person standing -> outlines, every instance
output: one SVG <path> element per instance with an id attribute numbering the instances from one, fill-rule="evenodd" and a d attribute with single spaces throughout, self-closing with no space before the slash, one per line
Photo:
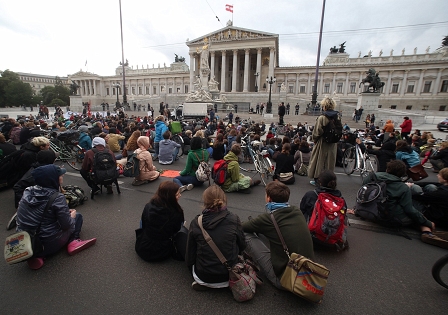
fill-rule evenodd
<path id="1" fill-rule="evenodd" d="M 264 108 L 264 104 L 262 103 L 260 107 L 260 114 L 263 115 Z"/>
<path id="2" fill-rule="evenodd" d="M 299 115 L 299 111 L 300 107 L 298 103 L 295 105 L 295 115 Z"/>
<path id="3" fill-rule="evenodd" d="M 163 137 L 163 133 L 168 130 L 168 128 L 165 123 L 165 116 L 161 115 L 160 115 L 156 118 L 155 123 L 155 129 L 154 148 L 155 152 L 153 156 L 154 160 L 158 159 L 159 151 L 159 142 L 162 141 Z"/>
<path id="4" fill-rule="evenodd" d="M 256 108 L 256 114 L 259 114 L 260 112 L 260 105 L 261 104 L 257 103 Z"/>
<path id="5" fill-rule="evenodd" d="M 407 115 L 404 119 L 403 123 L 400 125 L 401 131 L 401 135 L 402 139 L 408 141 L 408 143 L 410 142 L 408 138 L 409 135 L 412 130 L 412 121 Z"/>
<path id="6" fill-rule="evenodd" d="M 284 120 L 283 120 L 286 110 L 284 103 L 283 101 L 280 105 L 279 103 L 278 111 L 279 119 L 279 125 L 284 125 Z"/>
<path id="7" fill-rule="evenodd" d="M 291 104 L 287 103 L 286 108 L 286 115 L 289 115 L 290 113 L 290 105 Z"/>
<path id="8" fill-rule="evenodd" d="M 229 120 L 229 124 L 232 124 L 233 120 L 233 114 L 231 110 L 230 113 L 228 115 Z"/>
<path id="9" fill-rule="evenodd" d="M 337 143 L 328 143 L 323 140 L 324 128 L 331 120 L 328 118 L 337 119 L 338 112 L 334 110 L 336 105 L 333 99 L 327 97 L 322 100 L 321 104 L 323 112 L 323 115 L 321 115 L 316 119 L 316 123 L 313 129 L 312 137 L 315 144 L 312 151 L 312 155 L 308 171 L 308 177 L 311 179 L 310 184 L 315 185 L 317 177 L 321 174 L 323 170 L 329 170 L 334 171 L 336 161 L 337 149 Z"/>

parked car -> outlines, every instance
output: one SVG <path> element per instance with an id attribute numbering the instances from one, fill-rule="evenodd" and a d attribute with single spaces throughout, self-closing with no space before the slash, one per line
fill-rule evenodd
<path id="1" fill-rule="evenodd" d="M 447 118 L 443 120 L 439 123 L 438 123 L 437 127 L 439 131 L 443 131 L 448 129 L 448 118 Z"/>

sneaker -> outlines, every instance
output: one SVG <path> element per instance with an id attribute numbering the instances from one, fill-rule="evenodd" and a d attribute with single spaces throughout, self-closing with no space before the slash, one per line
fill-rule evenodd
<path id="1" fill-rule="evenodd" d="M 316 186 L 316 184 L 314 180 L 311 180 L 310 183 L 311 185 Z"/>
<path id="2" fill-rule="evenodd" d="M 255 180 L 254 182 L 253 180 L 252 186 L 256 186 L 260 184 L 261 182 L 261 180 Z"/>
<path id="3" fill-rule="evenodd" d="M 189 191 L 193 189 L 194 187 L 194 185 L 192 184 L 188 184 L 187 186 L 186 184 L 186 189 Z"/>
<path id="4" fill-rule="evenodd" d="M 132 183 L 133 186 L 139 186 L 147 183 L 147 181 L 145 180 L 134 180 Z"/>
<path id="5" fill-rule="evenodd" d="M 16 222 L 17 212 L 11 217 L 11 218 L 8 222 L 6 227 L 8 231 L 9 230 L 10 230 L 17 226 Z"/>
<path id="6" fill-rule="evenodd" d="M 94 239 L 84 240 L 79 239 L 71 241 L 67 246 L 67 251 L 69 255 L 73 255 L 81 251 L 90 247 L 96 243 L 96 238 L 92 238 Z"/>
<path id="7" fill-rule="evenodd" d="M 110 186 L 106 186 L 107 190 L 107 194 L 113 194 L 112 185 L 108 185 Z"/>
<path id="8" fill-rule="evenodd" d="M 448 241 L 448 231 L 434 231 L 433 234 L 441 238 L 442 239 L 443 239 Z"/>
<path id="9" fill-rule="evenodd" d="M 27 260 L 28 266 L 29 268 L 33 270 L 37 270 L 43 267 L 44 263 L 44 259 L 42 258 L 31 258 Z"/>
<path id="10" fill-rule="evenodd" d="M 201 285 L 195 281 L 192 284 L 192 288 L 197 291 L 205 291 L 210 289 L 211 288 Z"/>
<path id="11" fill-rule="evenodd" d="M 431 233 L 422 233 L 421 238 L 422 242 L 424 242 L 433 245 L 443 248 L 448 249 L 448 240 L 445 240 Z"/>

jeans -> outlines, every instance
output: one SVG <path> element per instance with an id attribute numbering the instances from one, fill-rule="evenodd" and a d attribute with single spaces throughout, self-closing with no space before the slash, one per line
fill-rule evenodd
<path id="1" fill-rule="evenodd" d="M 420 185 L 415 184 L 410 187 L 412 196 L 413 195 L 417 195 L 421 194 L 425 192 L 432 192 L 437 190 L 437 186 L 433 184 L 429 184 L 423 187 L 423 189 Z M 424 213 L 427 205 L 422 203 L 422 202 L 414 200 L 412 200 L 413 206 L 413 207 L 419 211 L 419 212 Z"/>
<path id="2" fill-rule="evenodd" d="M 274 272 L 273 266 L 271 260 L 271 255 L 270 250 L 263 241 L 260 237 L 253 233 L 245 233 L 246 248 L 245 250 L 253 259 L 256 264 L 260 267 L 261 271 L 268 280 L 276 287 L 279 289 L 285 290 L 284 289 L 281 284 L 279 279 Z"/>
<path id="3" fill-rule="evenodd" d="M 81 169 L 80 172 L 81 175 L 84 179 L 90 188 L 95 191 L 98 190 L 99 190 L 99 188 L 92 179 L 91 180 L 90 173 L 88 171 Z"/>
<path id="4" fill-rule="evenodd" d="M 152 158 L 157 158 L 159 154 L 159 142 L 154 142 L 154 148 L 155 152 L 152 156 Z"/>
<path id="5" fill-rule="evenodd" d="M 69 229 L 64 231 L 60 231 L 57 235 L 50 239 L 46 240 L 41 240 L 44 247 L 44 251 L 36 256 L 41 257 L 45 257 L 54 254 L 60 250 L 61 248 L 65 246 L 72 241 L 80 238 L 80 234 L 83 222 L 83 218 L 81 214 L 77 213 L 75 219 L 75 225 Z"/>
<path id="6" fill-rule="evenodd" d="M 204 182 L 198 181 L 196 177 L 196 176 L 185 175 L 183 176 L 178 176 L 174 178 L 173 177 L 173 182 L 179 185 L 180 186 L 191 184 L 192 184 L 195 186 L 202 186 Z"/>

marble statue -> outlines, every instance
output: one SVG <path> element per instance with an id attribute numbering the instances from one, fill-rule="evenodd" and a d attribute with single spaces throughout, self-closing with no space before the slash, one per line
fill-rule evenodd
<path id="1" fill-rule="evenodd" d="M 209 43 L 208 38 L 205 38 L 203 42 L 205 43 L 200 51 L 198 47 L 197 49 L 197 53 L 201 55 L 201 59 L 200 68 L 203 69 L 209 69 L 209 64 L 208 60 L 209 56 Z"/>
<path id="2" fill-rule="evenodd" d="M 368 57 L 371 57 L 372 55 L 372 50 L 369 50 L 368 55 Z"/>
<path id="3" fill-rule="evenodd" d="M 286 87 L 283 81 L 281 84 L 280 90 L 281 92 L 285 92 L 286 91 Z"/>
<path id="4" fill-rule="evenodd" d="M 359 51 L 358 54 L 358 58 L 362 57 L 361 56 L 361 51 Z"/>
<path id="5" fill-rule="evenodd" d="M 212 92 L 218 91 L 218 84 L 220 83 L 215 80 L 215 76 L 214 76 L 209 80 L 208 84 L 209 88 L 209 91 L 214 91 Z"/>
<path id="6" fill-rule="evenodd" d="M 393 48 L 390 52 L 390 56 L 393 56 L 394 49 L 393 51 Z"/>
<path id="7" fill-rule="evenodd" d="M 417 47 L 415 47 L 414 50 L 414 54 L 417 54 Z"/>
<path id="8" fill-rule="evenodd" d="M 428 46 L 426 50 L 425 50 L 427 54 L 428 54 L 430 50 L 430 46 Z"/>
<path id="9" fill-rule="evenodd" d="M 403 48 L 402 53 L 402 57 L 405 53 L 405 48 Z"/>
<path id="10" fill-rule="evenodd" d="M 383 52 L 382 48 L 379 53 L 379 57 L 381 57 L 383 53 Z"/>

